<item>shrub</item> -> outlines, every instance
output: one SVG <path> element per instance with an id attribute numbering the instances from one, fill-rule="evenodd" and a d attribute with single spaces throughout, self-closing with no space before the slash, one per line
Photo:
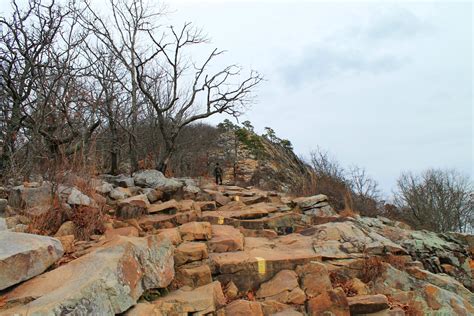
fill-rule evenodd
<path id="1" fill-rule="evenodd" d="M 75 230 L 74 234 L 76 239 L 83 240 L 89 240 L 91 235 L 98 234 L 102 234 L 106 231 L 104 225 L 105 217 L 99 208 L 87 206 L 80 206 L 78 207 L 74 207 L 72 214 L 71 219 L 75 225 Z"/>

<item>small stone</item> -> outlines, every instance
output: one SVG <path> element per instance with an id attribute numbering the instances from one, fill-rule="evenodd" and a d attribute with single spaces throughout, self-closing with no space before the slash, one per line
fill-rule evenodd
<path id="1" fill-rule="evenodd" d="M 55 237 L 60 237 L 64 236 L 73 235 L 75 234 L 76 227 L 74 223 L 71 221 L 67 221 L 63 223 L 58 230 L 55 235 Z"/>
<path id="2" fill-rule="evenodd" d="M 225 290 L 225 296 L 230 300 L 231 300 L 235 299 L 238 295 L 238 289 L 234 283 L 234 282 L 231 281 L 226 285 Z"/>

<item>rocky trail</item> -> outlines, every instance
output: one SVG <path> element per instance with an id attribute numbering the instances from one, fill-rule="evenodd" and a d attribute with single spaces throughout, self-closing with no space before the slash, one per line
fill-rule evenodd
<path id="1" fill-rule="evenodd" d="M 59 202 L 72 212 L 79 207 L 100 208 L 107 214 L 103 217 L 103 232 L 80 238 L 76 221 L 66 220 L 52 236 L 31 235 L 32 216 L 41 216 L 51 208 L 51 182 L 28 183 L 0 191 L 0 234 L 0 315 L 224 315 L 374 315 L 474 315 L 473 272 L 474 236 L 454 233 L 437 234 L 427 231 L 414 231 L 405 224 L 381 217 L 342 216 L 334 211 L 324 195 L 296 197 L 281 193 L 228 185 L 219 186 L 191 179 L 167 178 L 157 171 L 146 170 L 135 173 L 132 177 L 107 175 L 88 181 L 93 190 L 86 190 L 70 185 L 59 186 Z"/>

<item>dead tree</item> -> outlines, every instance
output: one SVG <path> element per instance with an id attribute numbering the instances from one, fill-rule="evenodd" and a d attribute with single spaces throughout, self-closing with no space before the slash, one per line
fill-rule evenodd
<path id="1" fill-rule="evenodd" d="M 45 5 L 45 1 L 35 0 L 29 0 L 25 9 L 21 9 L 15 1 L 12 2 L 13 13 L 11 18 L 0 17 L 1 36 L 0 41 L 0 91 L 2 103 L 2 124 L 4 128 L 1 133 L 2 141 L 2 151 L 0 159 L 0 170 L 4 171 L 11 166 L 11 160 L 16 150 L 15 144 L 31 106 L 38 100 L 35 87 L 46 66 L 49 51 L 60 34 L 61 28 L 65 19 L 71 13 L 58 6 L 53 0 Z"/>
<path id="2" fill-rule="evenodd" d="M 217 72 L 210 72 L 208 69 L 215 58 L 224 52 L 214 49 L 203 62 L 198 64 L 185 59 L 188 58 L 187 51 L 196 45 L 208 42 L 200 31 L 194 28 L 188 22 L 178 31 L 173 27 L 169 28 L 169 41 L 165 34 L 158 39 L 152 31 L 148 31 L 149 38 L 154 43 L 153 52 L 147 57 L 136 55 L 139 62 L 136 67 L 136 80 L 141 91 L 154 110 L 159 123 L 159 127 L 164 143 L 164 151 L 159 160 L 157 167 L 160 171 L 165 172 L 172 156 L 176 149 L 176 140 L 183 128 L 194 122 L 204 119 L 219 113 L 224 113 L 236 117 L 240 115 L 251 101 L 254 88 L 261 82 L 262 76 L 254 71 L 242 79 L 241 74 L 241 68 L 235 65 L 230 65 Z"/>
<path id="3" fill-rule="evenodd" d="M 133 171 L 138 169 L 138 163 L 137 140 L 136 129 L 138 125 L 140 107 L 139 96 L 139 88 L 136 79 L 136 68 L 138 64 L 138 56 L 142 55 L 144 49 L 141 45 L 142 41 L 141 35 L 153 30 L 156 19 L 161 14 L 159 10 L 155 10 L 146 0 L 108 0 L 111 18 L 109 19 L 98 15 L 92 7 L 89 2 L 85 1 L 85 8 L 81 16 L 81 23 L 84 27 L 92 32 L 99 43 L 103 44 L 117 59 L 121 63 L 128 73 L 128 77 L 123 77 L 121 83 L 131 96 L 131 103 L 129 116 L 130 120 L 129 128 L 127 131 L 129 135 L 129 151 L 131 167 Z"/>

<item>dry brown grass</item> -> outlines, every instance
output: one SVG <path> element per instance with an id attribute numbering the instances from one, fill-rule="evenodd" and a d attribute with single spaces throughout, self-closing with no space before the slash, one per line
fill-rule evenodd
<path id="1" fill-rule="evenodd" d="M 362 268 L 360 272 L 359 278 L 362 282 L 367 283 L 373 281 L 382 276 L 382 275 L 385 270 L 382 259 L 380 257 L 374 256 L 373 257 L 369 257 L 364 260 Z"/>
<path id="2" fill-rule="evenodd" d="M 99 208 L 92 207 L 88 206 L 80 206 L 74 208 L 72 214 L 71 219 L 75 225 L 75 229 L 74 234 L 76 239 L 83 240 L 89 240 L 91 235 L 99 234 L 103 234 L 105 231 L 104 223 L 106 219 Z"/>
<path id="3" fill-rule="evenodd" d="M 406 266 L 406 263 L 407 261 L 405 257 L 390 254 L 383 258 L 385 262 L 389 264 L 395 268 L 399 270 L 404 270 Z"/>
<path id="4" fill-rule="evenodd" d="M 336 271 L 331 271 L 330 270 L 329 275 L 331 282 L 333 288 L 341 287 L 344 291 L 346 296 L 348 297 L 352 297 L 357 295 L 357 292 L 355 288 L 354 289 L 353 281 L 351 278 L 340 271 L 334 270 Z"/>
<path id="5" fill-rule="evenodd" d="M 63 223 L 69 219 L 68 211 L 62 207 L 58 197 L 56 195 L 53 200 L 51 208 L 43 214 L 37 216 L 33 216 L 29 225 L 28 224 L 27 232 L 42 235 L 54 235 Z"/>

